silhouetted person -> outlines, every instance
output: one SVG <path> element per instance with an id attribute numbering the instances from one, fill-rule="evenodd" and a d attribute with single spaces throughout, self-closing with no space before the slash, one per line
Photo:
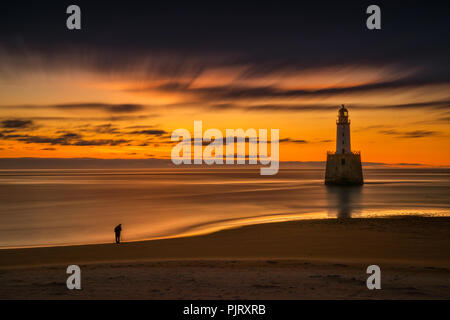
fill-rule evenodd
<path id="1" fill-rule="evenodd" d="M 116 226 L 114 230 L 115 234 L 115 240 L 118 245 L 120 242 L 120 236 L 122 228 L 121 229 L 121 224 L 120 224 Z"/>

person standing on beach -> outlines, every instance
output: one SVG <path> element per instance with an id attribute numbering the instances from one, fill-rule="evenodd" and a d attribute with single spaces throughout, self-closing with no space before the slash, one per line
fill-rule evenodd
<path id="1" fill-rule="evenodd" d="M 122 229 L 121 224 L 120 224 L 116 226 L 114 230 L 115 234 L 115 240 L 118 245 L 120 242 L 120 236 Z"/>

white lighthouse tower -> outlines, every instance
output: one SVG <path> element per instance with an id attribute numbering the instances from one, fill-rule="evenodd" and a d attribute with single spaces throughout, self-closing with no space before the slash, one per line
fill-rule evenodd
<path id="1" fill-rule="evenodd" d="M 338 112 L 338 116 L 336 122 L 337 127 L 336 146 L 336 152 L 327 152 L 327 160 L 325 176 L 325 184 L 330 185 L 363 185 L 363 176 L 360 152 L 352 152 L 350 142 L 350 121 L 348 117 L 348 111 L 343 104 Z"/>
<path id="2" fill-rule="evenodd" d="M 336 150 L 336 154 L 344 154 L 351 153 L 350 138 L 350 121 L 348 117 L 348 110 L 342 105 L 338 112 L 337 122 L 336 120 L 337 127 Z"/>

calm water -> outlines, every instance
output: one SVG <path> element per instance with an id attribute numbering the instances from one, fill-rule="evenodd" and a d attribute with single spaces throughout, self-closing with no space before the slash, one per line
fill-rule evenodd
<path id="1" fill-rule="evenodd" d="M 323 185 L 323 170 L 310 169 L 282 170 L 275 176 L 259 176 L 259 170 L 229 169 L 143 169 L 139 170 L 64 170 L 0 171 L 0 247 L 31 246 L 113 242 L 113 226 L 123 223 L 123 241 L 160 238 L 202 233 L 239 225 L 294 219 L 363 217 L 371 216 L 416 214 L 427 215 L 450 215 L 450 170 L 412 169 L 373 169 L 364 171 L 366 184 L 362 187 L 327 187 Z"/>

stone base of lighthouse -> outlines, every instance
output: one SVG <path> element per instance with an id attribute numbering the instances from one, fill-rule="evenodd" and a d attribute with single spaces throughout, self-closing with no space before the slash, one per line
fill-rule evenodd
<path id="1" fill-rule="evenodd" d="M 332 154 L 330 152 L 327 156 L 327 160 L 325 178 L 325 185 L 363 185 L 363 177 L 361 161 L 361 157 L 359 153 Z"/>

